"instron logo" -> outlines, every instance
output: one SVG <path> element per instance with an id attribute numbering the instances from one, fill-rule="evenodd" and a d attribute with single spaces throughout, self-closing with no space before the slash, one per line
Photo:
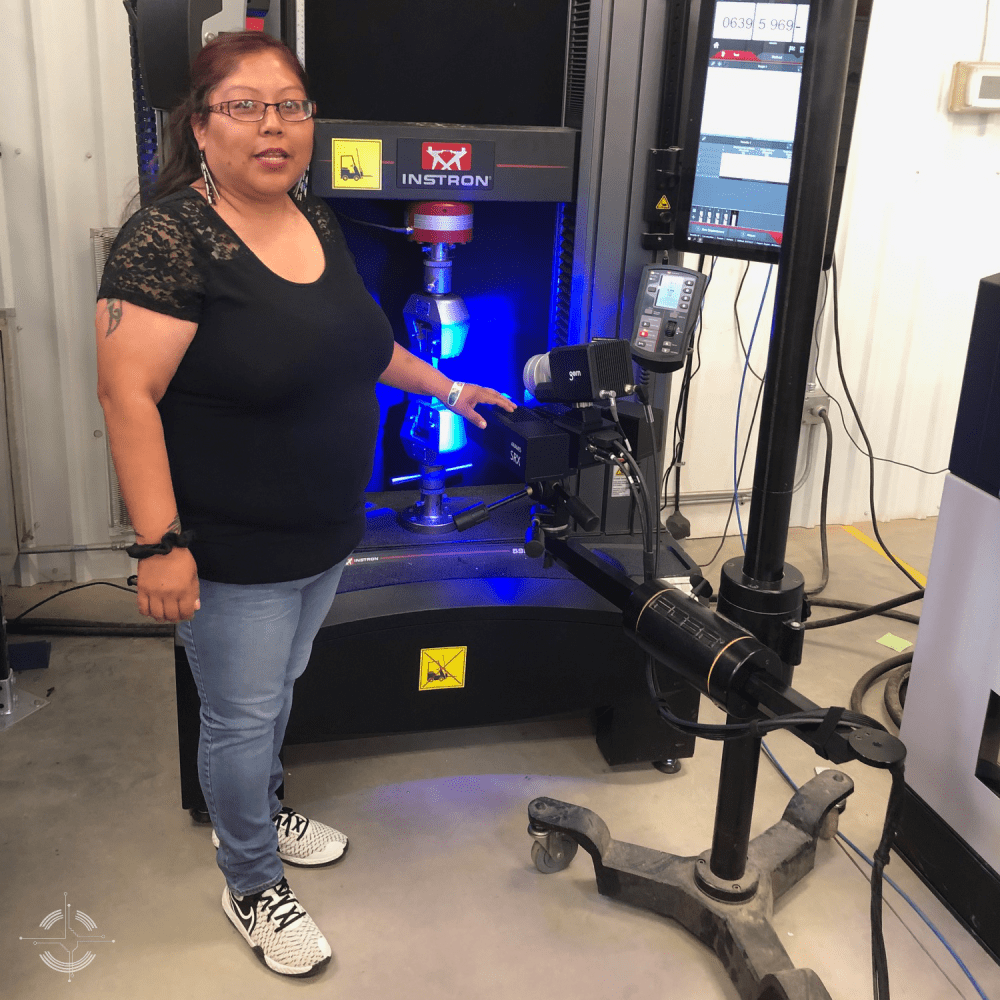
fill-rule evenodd
<path id="1" fill-rule="evenodd" d="M 459 171 L 471 171 L 471 148 L 466 144 L 453 144 L 424 142 L 421 149 L 421 165 L 424 170 Z"/>

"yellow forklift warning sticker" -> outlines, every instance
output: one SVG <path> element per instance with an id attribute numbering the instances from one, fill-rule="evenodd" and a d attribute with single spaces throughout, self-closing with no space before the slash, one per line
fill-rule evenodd
<path id="1" fill-rule="evenodd" d="M 382 139 L 355 139 L 333 138 L 332 143 L 332 187 L 336 190 L 382 190 Z"/>
<path id="2" fill-rule="evenodd" d="M 671 206 L 666 196 L 662 195 L 656 205 L 656 211 L 670 210 Z"/>
<path id="3" fill-rule="evenodd" d="M 419 691 L 436 690 L 450 688 L 463 688 L 465 683 L 467 647 L 455 647 L 421 649 Z"/>

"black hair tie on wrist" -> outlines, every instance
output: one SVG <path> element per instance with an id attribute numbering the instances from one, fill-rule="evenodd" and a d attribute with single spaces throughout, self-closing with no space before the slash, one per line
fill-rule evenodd
<path id="1" fill-rule="evenodd" d="M 136 543 L 126 547 L 125 551 L 130 557 L 140 560 L 155 555 L 166 555 L 175 548 L 188 548 L 190 544 L 195 538 L 195 532 L 188 530 L 180 533 L 170 532 L 163 535 L 160 543 L 144 545 Z"/>

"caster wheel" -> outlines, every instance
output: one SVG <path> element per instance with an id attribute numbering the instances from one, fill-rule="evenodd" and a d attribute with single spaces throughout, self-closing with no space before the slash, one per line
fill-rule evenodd
<path id="1" fill-rule="evenodd" d="M 194 824 L 199 825 L 211 825 L 211 819 L 207 810 L 203 809 L 194 808 L 189 810 L 190 815 Z"/>
<path id="2" fill-rule="evenodd" d="M 831 840 L 838 834 L 840 811 L 835 807 L 829 810 L 822 820 L 818 832 L 818 838 L 825 840 Z"/>
<path id="3" fill-rule="evenodd" d="M 675 774 L 680 772 L 681 768 L 681 761 L 676 759 L 668 759 L 664 760 L 651 762 L 653 767 L 662 773 L 667 774 Z"/>
<path id="4" fill-rule="evenodd" d="M 541 842 L 537 841 L 532 845 L 531 854 L 532 859 L 538 871 L 545 874 L 549 874 L 565 870 L 570 864 L 578 849 L 578 844 L 569 837 L 558 836 L 561 857 L 556 858 L 545 849 Z M 550 841 L 556 839 L 557 835 L 550 835 Z"/>

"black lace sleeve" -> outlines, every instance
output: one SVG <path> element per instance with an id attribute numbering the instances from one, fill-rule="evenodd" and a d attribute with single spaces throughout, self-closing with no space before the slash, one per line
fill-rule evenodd
<path id="1" fill-rule="evenodd" d="M 303 204 L 302 209 L 305 215 L 311 220 L 323 239 L 330 244 L 344 244 L 343 234 L 338 221 L 326 201 L 318 197 L 309 196 Z"/>
<path id="2" fill-rule="evenodd" d="M 117 298 L 148 309 L 184 320 L 196 322 L 200 319 L 205 285 L 204 269 L 199 266 L 195 234 L 179 212 L 171 206 L 152 205 L 140 210 L 126 224 L 113 246 L 103 272 L 98 298 Z"/>

